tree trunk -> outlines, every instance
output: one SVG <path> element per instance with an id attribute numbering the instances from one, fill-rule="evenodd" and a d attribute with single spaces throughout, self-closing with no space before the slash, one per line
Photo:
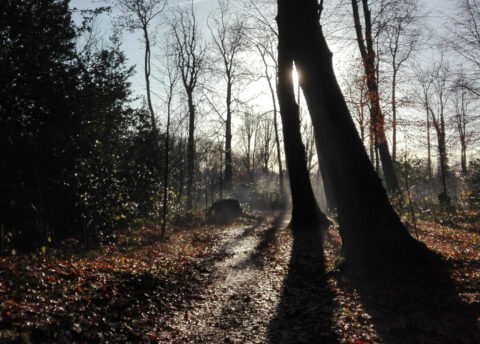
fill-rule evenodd
<path id="1" fill-rule="evenodd" d="M 291 53 L 292 48 L 290 43 L 292 39 L 288 26 L 282 25 L 282 20 L 278 20 L 279 37 L 278 50 L 278 82 L 277 91 L 283 128 L 285 151 L 287 167 L 290 179 L 292 203 L 292 212 L 291 227 L 295 230 L 312 230 L 325 225 L 329 222 L 320 210 L 315 199 L 306 164 L 305 148 L 301 136 L 300 128 L 299 109 L 295 99 L 292 76 L 293 64 L 293 59 Z M 277 19 L 281 17 L 281 7 L 279 2 L 279 16 Z"/>
<path id="2" fill-rule="evenodd" d="M 192 206 L 192 194 L 194 174 L 195 146 L 194 138 L 195 120 L 195 107 L 193 103 L 193 96 L 192 92 L 187 92 L 188 101 L 189 117 L 188 137 L 187 148 L 187 209 L 191 210 Z"/>
<path id="3" fill-rule="evenodd" d="M 143 31 L 145 40 L 145 46 L 144 67 L 144 71 L 146 84 L 147 102 L 150 114 L 152 130 L 154 133 L 155 140 L 156 139 L 157 131 L 155 116 L 153 107 L 151 99 L 150 80 L 150 72 L 151 68 L 150 57 L 150 43 L 149 38 L 148 31 L 147 27 L 143 27 Z"/>
<path id="4" fill-rule="evenodd" d="M 392 93 L 391 97 L 392 107 L 392 158 L 394 162 L 396 161 L 397 141 L 397 116 L 396 95 L 396 87 L 397 71 L 394 66 L 392 80 Z M 395 59 L 394 57 L 393 64 L 395 67 Z"/>
<path id="5" fill-rule="evenodd" d="M 365 22 L 365 39 L 364 39 L 360 22 L 360 17 L 358 7 L 357 0 L 351 0 L 357 39 L 363 62 L 365 73 L 367 79 L 368 97 L 371 105 L 370 112 L 371 122 L 376 135 L 375 144 L 379 152 L 387 188 L 393 194 L 398 194 L 399 190 L 398 181 L 394 169 L 392 160 L 389 151 L 384 128 L 384 117 L 381 110 L 377 75 L 378 69 L 375 65 L 376 54 L 373 47 L 371 18 L 367 0 L 362 0 Z"/>
<path id="6" fill-rule="evenodd" d="M 232 85 L 231 79 L 232 78 L 228 77 L 227 84 L 226 107 L 227 112 L 226 125 L 225 150 L 225 179 L 224 177 L 225 187 L 226 191 L 230 191 L 232 186 L 232 179 L 233 175 L 232 170 L 232 151 L 231 144 L 232 140 L 231 123 L 232 119 L 231 104 L 232 103 L 231 98 L 232 97 L 231 93 Z"/>
<path id="7" fill-rule="evenodd" d="M 298 69 L 303 77 L 300 80 L 314 126 L 318 132 L 319 146 L 337 201 L 341 236 L 346 259 L 354 263 L 358 259 L 364 262 L 378 261 L 379 257 L 394 257 L 401 254 L 406 257 L 415 241 L 408 233 L 390 204 L 386 193 L 368 158 L 334 74 L 332 58 L 319 23 L 319 7 L 316 0 L 297 2 L 278 0 L 278 18 L 279 32 L 289 32 L 279 37 L 280 44 L 287 44 Z"/>
<path id="8" fill-rule="evenodd" d="M 283 178 L 283 169 L 281 155 L 281 149 L 279 135 L 277 117 L 277 109 L 275 93 L 270 78 L 269 79 L 266 63 L 265 64 L 266 71 L 265 71 L 268 84 L 271 95 L 273 108 L 273 119 L 275 139 L 277 157 L 279 173 L 279 188 L 280 194 L 283 198 L 284 191 Z"/>
<path id="9" fill-rule="evenodd" d="M 170 133 L 171 106 L 172 98 L 172 87 L 171 85 L 167 106 L 167 119 L 165 141 L 165 159 L 164 174 L 163 197 L 162 217 L 161 230 L 161 235 L 162 239 L 165 236 L 166 226 L 167 211 L 168 199 L 169 163 L 169 155 Z"/>
<path id="10" fill-rule="evenodd" d="M 432 176 L 431 159 L 431 152 L 430 133 L 430 129 L 431 125 L 430 121 L 430 117 L 428 109 L 429 109 L 428 102 L 428 98 L 429 97 L 425 96 L 426 107 L 427 117 L 427 172 L 429 180 L 431 180 Z"/>

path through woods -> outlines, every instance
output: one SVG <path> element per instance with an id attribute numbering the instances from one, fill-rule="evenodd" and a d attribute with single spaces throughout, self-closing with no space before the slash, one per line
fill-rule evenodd
<path id="1" fill-rule="evenodd" d="M 434 270 L 422 280 L 409 278 L 408 272 L 387 279 L 366 281 L 351 279 L 335 269 L 341 247 L 338 231 L 333 225 L 323 238 L 316 236 L 293 236 L 286 226 L 289 219 L 277 213 L 242 220 L 230 226 L 204 226 L 187 229 L 178 229 L 165 241 L 160 241 L 157 228 L 141 228 L 118 234 L 116 243 L 103 246 L 85 254 L 48 251 L 43 256 L 19 255 L 12 257 L 0 257 L 0 343 L 28 342 L 82 343 L 111 342 L 174 343 L 414 343 L 477 343 L 480 335 L 480 246 L 478 225 L 459 224 L 454 228 L 421 221 L 418 230 L 420 240 L 443 256 L 447 270 Z"/>

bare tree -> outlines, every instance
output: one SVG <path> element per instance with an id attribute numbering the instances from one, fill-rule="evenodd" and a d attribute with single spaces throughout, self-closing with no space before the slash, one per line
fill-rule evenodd
<path id="1" fill-rule="evenodd" d="M 272 158 L 275 146 L 274 137 L 274 130 L 269 119 L 263 117 L 259 122 L 259 133 L 258 137 L 259 143 L 259 151 L 258 153 L 261 164 L 262 170 L 264 174 L 269 174 L 270 165 Z"/>
<path id="2" fill-rule="evenodd" d="M 368 90 L 368 96 L 370 104 L 370 110 L 371 124 L 374 130 L 375 138 L 375 145 L 379 152 L 386 183 L 389 191 L 395 194 L 399 192 L 398 181 L 393 166 L 393 164 L 388 147 L 384 126 L 384 117 L 381 110 L 378 83 L 378 73 L 379 69 L 376 63 L 376 54 L 373 41 L 371 12 L 368 4 L 368 0 L 361 0 L 363 10 L 365 33 L 363 32 L 358 5 L 358 0 L 351 0 L 355 30 L 358 44 L 364 67 Z"/>
<path id="3" fill-rule="evenodd" d="M 446 181 L 448 172 L 448 160 L 446 140 L 446 111 L 449 100 L 453 92 L 451 85 L 452 77 L 452 72 L 448 63 L 442 55 L 440 61 L 434 61 L 431 67 L 427 70 L 417 72 L 417 77 L 423 90 L 425 107 L 429 114 L 432 121 L 432 124 L 437 136 L 437 146 L 439 157 L 440 180 L 442 187 L 442 192 L 441 196 L 446 202 L 448 198 L 447 183 Z"/>
<path id="4" fill-rule="evenodd" d="M 121 12 L 119 19 L 119 24 L 125 28 L 132 32 L 137 30 L 141 30 L 145 47 L 144 62 L 144 73 L 146 85 L 147 101 L 151 119 L 152 130 L 156 133 L 157 131 L 157 126 L 151 96 L 150 82 L 151 66 L 151 48 L 152 44 L 151 33 L 151 28 L 153 20 L 157 17 L 164 11 L 167 1 L 168 0 L 114 0 Z"/>
<path id="5" fill-rule="evenodd" d="M 239 130 L 241 141 L 241 147 L 243 151 L 244 159 L 244 165 L 247 171 L 250 181 L 252 181 L 254 176 L 255 168 L 255 163 L 256 135 L 258 128 L 258 121 L 256 116 L 250 111 L 243 111 L 241 118 L 243 122 Z"/>
<path id="6" fill-rule="evenodd" d="M 285 45 L 290 53 L 289 57 L 294 60 L 297 68 L 304 77 L 299 80 L 305 97 L 315 130 L 319 130 L 319 135 L 314 136 L 319 139 L 318 145 L 329 173 L 337 201 L 342 245 L 347 258 L 353 263 L 363 262 L 368 263 L 389 258 L 391 262 L 402 258 L 407 259 L 412 249 L 420 246 L 408 233 L 390 204 L 386 192 L 372 167 L 361 141 L 334 73 L 332 57 L 319 22 L 322 6 L 315 0 L 296 2 L 285 0 L 278 0 L 278 17 L 279 31 L 286 34 L 279 37 L 279 44 Z"/>
<path id="7" fill-rule="evenodd" d="M 283 196 L 284 191 L 283 178 L 283 171 L 281 150 L 277 118 L 277 99 L 275 91 L 274 84 L 276 84 L 277 76 L 277 70 L 278 66 L 275 53 L 271 46 L 272 40 L 268 40 L 265 44 L 261 44 L 257 42 L 256 47 L 261 57 L 263 63 L 264 69 L 264 77 L 267 82 L 269 91 L 271 96 L 273 111 L 273 123 L 275 138 L 275 142 L 279 175 L 279 184 L 280 192 Z M 273 63 L 273 66 L 270 66 L 267 60 L 268 56 Z M 271 82 L 273 78 L 276 82 Z"/>
<path id="8" fill-rule="evenodd" d="M 449 42 L 454 51 L 461 55 L 471 66 L 471 75 L 468 77 L 464 75 L 456 80 L 457 85 L 480 97 L 480 85 L 478 82 L 480 75 L 480 0 L 457 0 L 457 13 L 452 19 L 453 24 L 451 30 L 452 38 Z"/>
<path id="9" fill-rule="evenodd" d="M 223 75 L 226 86 L 226 94 L 225 101 L 226 109 L 225 132 L 225 188 L 230 191 L 232 184 L 232 132 L 233 94 L 232 96 L 233 88 L 242 78 L 242 74 L 239 67 L 240 61 L 240 54 L 245 47 L 246 41 L 245 31 L 246 29 L 243 19 L 237 14 L 233 14 L 230 9 L 230 4 L 229 0 L 218 0 L 218 9 L 216 13 L 210 17 L 207 23 L 210 30 L 214 45 L 220 57 L 221 63 L 223 66 Z"/>
<path id="10" fill-rule="evenodd" d="M 189 10 L 179 9 L 174 13 L 174 19 L 170 22 L 170 26 L 175 42 L 175 50 L 177 65 L 179 69 L 180 77 L 187 97 L 188 107 L 188 132 L 187 155 L 187 208 L 192 209 L 192 192 L 194 176 L 195 156 L 195 131 L 196 111 L 194 99 L 194 94 L 198 84 L 199 78 L 199 74 L 203 68 L 205 55 L 205 47 L 201 39 L 197 25 L 192 2 Z"/>
<path id="11" fill-rule="evenodd" d="M 162 213 L 161 232 L 162 238 L 165 235 L 168 209 L 168 199 L 169 177 L 170 172 L 169 168 L 170 164 L 170 131 L 173 101 L 174 97 L 174 93 L 179 77 L 178 72 L 178 68 L 174 61 L 175 56 L 172 56 L 171 49 L 171 44 L 167 44 L 163 58 L 164 64 L 164 78 L 163 83 L 165 90 L 166 97 L 165 101 L 166 105 L 166 116 L 167 114 L 165 137 L 165 150 L 164 171 Z"/>
<path id="12" fill-rule="evenodd" d="M 469 91 L 462 88 L 456 88 L 453 99 L 455 110 L 454 123 L 460 142 L 461 170 L 463 174 L 467 174 L 467 149 L 473 138 L 473 125 L 474 119 L 471 115 L 475 99 Z"/>
<path id="13" fill-rule="evenodd" d="M 394 0 L 389 3 L 387 10 L 390 15 L 387 19 L 386 24 L 386 34 L 388 45 L 388 49 L 390 56 L 390 62 L 392 71 L 391 88 L 392 124 L 392 159 L 396 162 L 397 152 L 397 91 L 398 77 L 399 71 L 412 54 L 419 40 L 419 32 L 414 26 L 416 22 L 417 1 L 406 1 Z"/>
<path id="14" fill-rule="evenodd" d="M 278 166 L 279 176 L 279 186 L 280 194 L 284 195 L 284 175 L 281 150 L 278 120 L 278 112 L 276 88 L 278 80 L 278 68 L 277 51 L 278 33 L 276 27 L 272 26 L 269 17 L 273 18 L 275 16 L 274 7 L 274 2 L 270 1 L 259 1 L 249 0 L 247 6 L 250 10 L 249 15 L 252 20 L 252 23 L 249 28 L 249 39 L 260 55 L 263 65 L 263 73 L 262 77 L 266 79 L 272 102 L 272 113 L 275 138 L 276 154 L 276 158 Z"/>
<path id="15" fill-rule="evenodd" d="M 427 152 L 427 173 L 429 180 L 432 178 L 431 148 L 430 129 L 431 128 L 430 113 L 429 94 L 431 86 L 431 80 L 425 71 L 418 67 L 417 66 L 415 71 L 417 79 L 421 87 L 422 92 L 421 101 L 422 105 L 425 110 L 426 120 L 426 130 Z"/>

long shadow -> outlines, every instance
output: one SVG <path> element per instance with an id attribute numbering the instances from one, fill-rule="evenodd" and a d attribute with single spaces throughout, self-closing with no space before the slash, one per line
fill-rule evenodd
<path id="1" fill-rule="evenodd" d="M 425 254 L 425 261 L 408 267 L 402 266 L 389 266 L 388 270 L 364 271 L 360 274 L 356 273 L 347 274 L 347 287 L 357 290 L 364 308 L 371 316 L 377 331 L 385 343 L 399 344 L 412 343 L 480 343 L 480 329 L 477 319 L 479 315 L 479 303 L 469 305 L 463 302 L 458 295 L 455 284 L 450 277 L 451 266 L 438 255 L 430 251 Z"/>
<path id="2" fill-rule="evenodd" d="M 268 326 L 268 343 L 338 343 L 336 336 L 332 328 L 332 313 L 334 306 L 332 293 L 327 284 L 327 279 L 324 270 L 324 261 L 322 235 L 317 231 L 294 234 L 294 240 L 289 265 L 289 269 L 282 288 L 280 301 L 275 314 Z"/>

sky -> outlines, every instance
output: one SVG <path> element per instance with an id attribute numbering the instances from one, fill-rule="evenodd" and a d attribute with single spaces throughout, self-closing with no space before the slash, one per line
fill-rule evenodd
<path id="1" fill-rule="evenodd" d="M 143 72 L 143 61 L 144 57 L 143 48 L 141 37 L 139 32 L 131 34 L 127 32 L 122 35 L 122 47 L 126 54 L 130 65 L 136 65 L 136 72 L 131 80 L 134 93 L 138 95 L 145 95 L 145 82 Z M 419 3 L 428 14 L 428 18 L 424 19 L 426 25 L 432 28 L 433 34 L 439 35 L 445 30 L 445 26 L 449 16 L 453 16 L 455 12 L 455 0 L 420 0 Z M 206 23 L 209 14 L 213 12 L 217 6 L 217 0 L 194 0 L 194 9 L 196 14 L 197 22 L 207 38 L 209 34 Z M 334 54 L 334 63 L 338 77 L 341 72 L 343 63 L 348 62 L 356 48 L 355 45 L 351 45 L 348 49 L 331 43 L 331 48 Z M 108 37 L 112 29 L 112 20 L 118 12 L 114 9 L 113 13 L 108 16 L 102 16 L 96 25 L 99 36 Z M 111 2 L 100 0 L 71 0 L 71 7 L 75 7 L 79 9 L 90 9 L 100 6 L 111 5 Z M 158 93 L 158 84 L 152 79 L 152 89 L 154 106 L 161 108 L 162 102 Z M 152 73 L 154 76 L 156 67 L 159 63 L 158 57 L 161 43 L 152 49 Z M 251 96 L 260 104 L 265 103 L 269 109 L 271 101 L 268 95 Z M 158 36 L 160 40 L 165 29 L 166 25 L 158 25 L 157 30 Z M 186 6 L 190 6 L 190 1 L 177 0 L 168 2 Z M 260 83 L 252 88 L 263 88 L 267 91 L 267 86 Z M 328 10 L 329 2 L 325 1 L 324 7 Z M 233 0 L 233 2 L 239 2 L 242 0 Z"/>
<path id="2" fill-rule="evenodd" d="M 132 34 L 127 32 L 122 36 L 122 47 L 128 58 L 130 64 L 136 65 L 136 73 L 131 81 L 133 88 L 137 94 L 143 94 L 145 89 L 145 83 L 142 70 L 144 57 L 143 54 L 142 44 L 139 33 Z M 420 4 L 430 13 L 429 21 L 440 30 L 448 15 L 454 11 L 454 0 L 420 0 Z M 217 6 L 217 0 L 194 0 L 194 6 L 199 25 L 206 31 L 205 34 L 208 34 L 205 23 L 208 16 Z M 111 16 L 102 16 L 97 23 L 97 28 L 99 36 L 108 37 L 112 29 L 112 18 L 118 13 L 115 8 Z M 80 9 L 91 9 L 100 6 L 111 5 L 112 1 L 96 0 L 71 0 L 71 6 Z M 176 3 L 183 5 L 189 5 L 191 1 L 176 0 L 178 1 L 170 1 L 171 4 Z M 160 38 L 165 25 L 161 25 L 157 28 Z M 155 64 L 155 48 L 153 48 L 153 54 L 152 63 Z M 324 6 L 328 8 L 328 1 L 326 1 Z"/>

